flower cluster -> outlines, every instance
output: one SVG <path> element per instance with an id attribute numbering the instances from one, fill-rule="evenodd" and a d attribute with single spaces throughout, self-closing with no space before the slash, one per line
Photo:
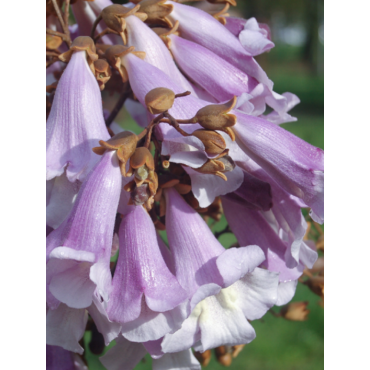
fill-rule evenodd
<path id="1" fill-rule="evenodd" d="M 283 129 L 278 124 L 296 120 L 287 112 L 300 101 L 292 93 L 276 94 L 272 82 L 253 57 L 274 47 L 267 26 L 259 24 L 254 18 L 247 20 L 229 17 L 226 9 L 236 1 L 210 1 L 218 10 L 210 13 L 178 1 L 158 0 L 133 1 L 123 5 L 104 0 L 47 1 L 47 168 L 47 321 L 48 369 L 56 369 L 56 364 L 64 362 L 67 369 L 83 369 L 85 365 L 73 353 L 82 354 L 84 350 L 80 342 L 88 324 L 104 337 L 105 346 L 115 339 L 116 344 L 100 360 L 107 369 L 133 369 L 147 352 L 153 357 L 153 369 L 201 369 L 192 349 L 201 353 L 220 346 L 239 346 L 251 342 L 256 335 L 250 321 L 261 318 L 272 306 L 287 304 L 294 295 L 297 282 L 305 268 L 311 269 L 318 257 L 315 248 L 304 239 L 308 227 L 300 209 L 309 208 L 314 221 L 323 223 L 323 152 Z M 239 244 L 227 250 L 222 246 L 206 222 L 206 216 L 218 221 L 224 215 Z M 143 130 L 138 134 L 125 130 L 112 121 L 123 105 Z M 116 91 L 120 96 L 115 107 L 107 112 L 102 108 Z M 77 23 L 68 27 L 70 6 Z M 273 111 L 266 115 L 266 105 Z"/>

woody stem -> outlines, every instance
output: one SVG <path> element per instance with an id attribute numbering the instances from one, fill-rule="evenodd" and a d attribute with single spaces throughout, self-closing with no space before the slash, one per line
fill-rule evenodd
<path id="1" fill-rule="evenodd" d="M 109 127 L 110 125 L 116 117 L 123 105 L 125 101 L 128 97 L 131 89 L 129 84 L 128 82 L 124 84 L 124 86 L 121 95 L 116 103 L 115 107 L 114 107 L 106 121 L 106 126 Z"/>

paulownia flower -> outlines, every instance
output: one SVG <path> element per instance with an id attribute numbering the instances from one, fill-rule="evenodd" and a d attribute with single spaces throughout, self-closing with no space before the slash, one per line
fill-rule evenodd
<path id="1" fill-rule="evenodd" d="M 47 149 L 46 156 L 46 179 L 50 180 L 63 174 L 65 167 L 67 178 L 73 182 L 77 180 L 82 181 L 100 158 L 91 149 L 98 145 L 98 140 L 107 140 L 110 136 L 104 122 L 100 89 L 91 69 L 93 59 L 97 59 L 93 41 L 87 37 L 79 37 L 74 40 L 70 51 L 66 52 L 66 57 L 70 59 L 59 81 L 48 120 L 47 119 L 46 136 Z"/>

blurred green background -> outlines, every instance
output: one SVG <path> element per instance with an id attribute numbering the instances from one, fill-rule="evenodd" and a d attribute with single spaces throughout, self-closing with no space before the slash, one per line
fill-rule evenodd
<path id="1" fill-rule="evenodd" d="M 230 9 L 230 15 L 246 18 L 255 17 L 258 22 L 265 23 L 270 26 L 275 47 L 271 51 L 256 58 L 274 83 L 274 90 L 279 93 L 288 91 L 296 94 L 302 102 L 290 112 L 298 121 L 281 125 L 283 127 L 317 147 L 324 148 L 324 89 L 323 66 L 323 0 L 239 0 L 237 8 Z M 324 310 L 318 303 L 320 299 L 305 286 L 299 284 L 293 301 L 309 301 L 308 309 L 311 311 L 306 322 L 294 322 L 275 317 L 270 313 L 266 313 L 265 318 L 252 322 L 258 336 L 252 343 L 247 344 L 228 369 L 235 370 L 318 370 L 324 369 Z M 100 363 L 97 356 L 93 356 L 86 345 L 86 355 L 90 370 L 105 369 Z M 122 111 L 115 120 L 127 128 L 135 130 L 132 121 L 126 112 Z M 225 234 L 219 239 L 226 248 L 237 240 L 230 234 Z M 151 360 L 148 355 L 144 361 L 137 366 L 136 370 L 151 370 Z M 213 357 L 207 369 L 212 370 L 225 369 Z M 223 230 L 226 221 L 222 220 L 212 229 L 216 231 Z M 90 332 L 85 335 L 85 344 L 90 341 Z"/>

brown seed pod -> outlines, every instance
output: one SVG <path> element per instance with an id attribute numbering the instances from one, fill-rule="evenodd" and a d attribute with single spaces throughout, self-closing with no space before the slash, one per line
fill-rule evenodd
<path id="1" fill-rule="evenodd" d="M 235 115 L 227 113 L 233 109 L 236 104 L 237 98 L 234 96 L 230 101 L 224 104 L 218 105 L 209 105 L 202 108 L 197 112 L 194 118 L 203 128 L 210 130 L 220 130 L 224 131 L 229 134 L 232 140 L 235 141 L 235 136 L 233 132 L 230 128 L 236 124 L 237 119 Z"/>
<path id="2" fill-rule="evenodd" d="M 172 90 L 163 87 L 159 87 L 151 90 L 146 94 L 145 99 L 145 103 L 150 113 L 155 114 L 159 114 L 164 112 L 170 109 L 173 105 L 175 98 L 175 94 Z"/>
<path id="3" fill-rule="evenodd" d="M 204 130 L 200 129 L 193 132 L 192 135 L 196 137 L 202 141 L 205 147 L 205 150 L 207 154 L 212 155 L 221 154 L 226 148 L 226 143 L 222 136 L 216 132 L 212 130 Z"/>

